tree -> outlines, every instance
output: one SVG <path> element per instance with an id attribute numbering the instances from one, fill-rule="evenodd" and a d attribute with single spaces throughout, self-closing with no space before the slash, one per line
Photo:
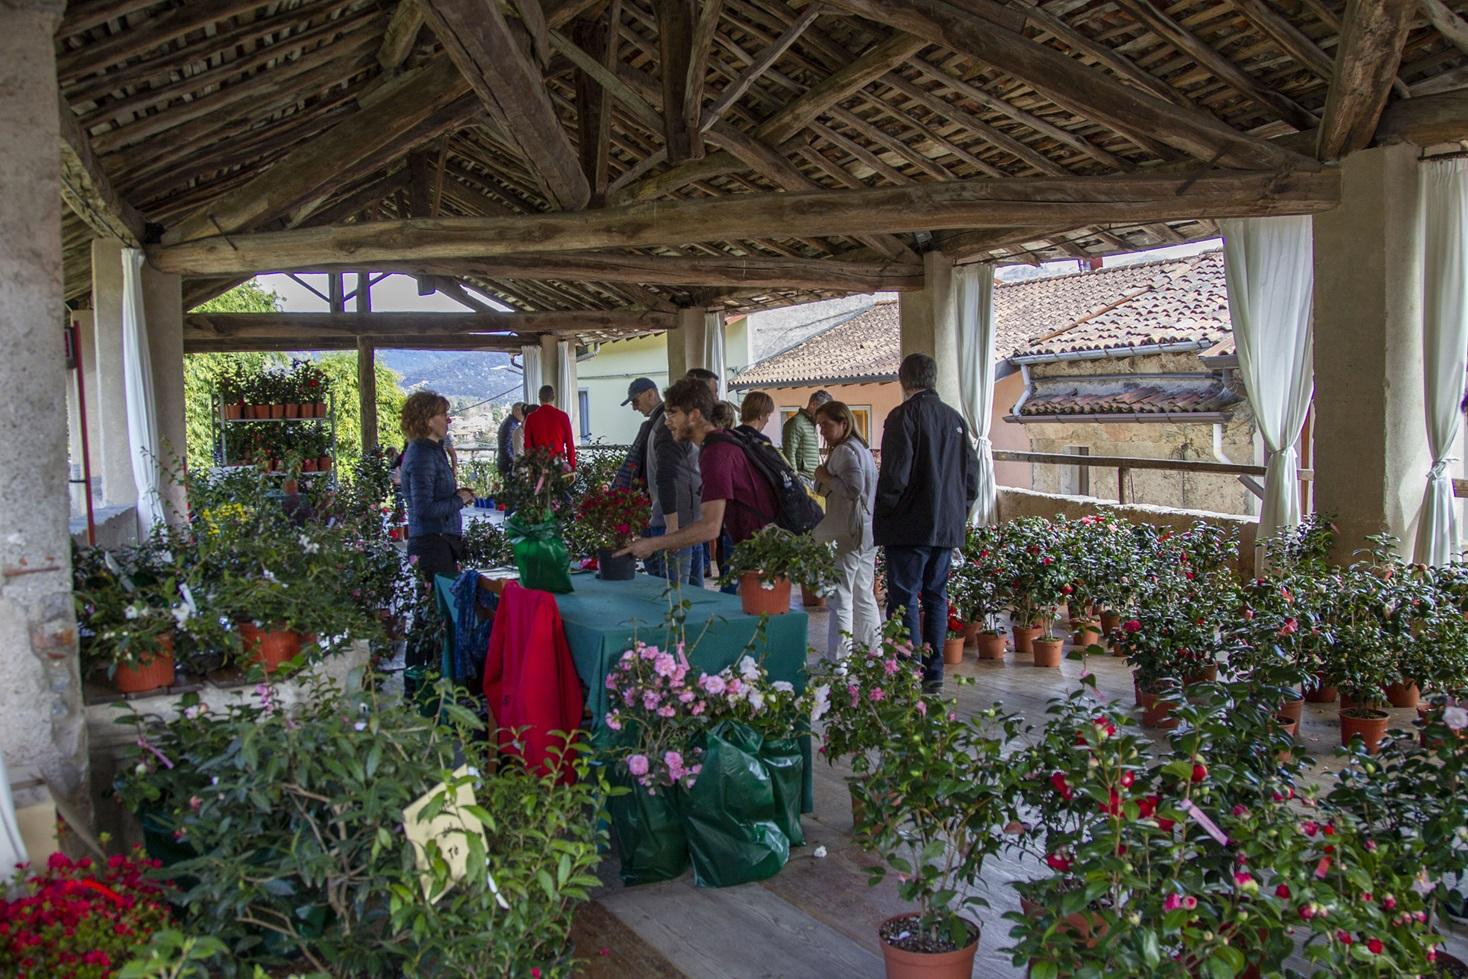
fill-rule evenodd
<path id="1" fill-rule="evenodd" d="M 286 365 L 290 359 L 283 353 L 246 352 L 190 354 L 185 357 L 185 381 L 187 457 L 191 470 L 214 466 L 215 410 L 212 399 L 221 377 L 239 366 L 256 372 L 272 365 Z M 349 351 L 317 355 L 317 365 L 329 375 L 334 417 L 339 469 L 349 472 L 361 455 L 361 431 L 356 354 Z M 401 375 L 380 363 L 375 366 L 380 440 L 387 445 L 399 441 L 397 425 L 406 396 L 400 385 Z M 273 312 L 280 308 L 281 297 L 251 280 L 196 308 L 196 312 Z"/>

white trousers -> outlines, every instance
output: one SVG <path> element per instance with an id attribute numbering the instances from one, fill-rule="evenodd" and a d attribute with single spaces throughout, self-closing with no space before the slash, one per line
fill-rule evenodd
<path id="1" fill-rule="evenodd" d="M 864 550 L 837 551 L 838 580 L 833 594 L 828 597 L 829 620 L 828 625 L 827 658 L 843 659 L 853 648 L 864 649 L 877 643 L 881 626 L 881 619 L 874 593 L 876 550 L 875 546 Z M 849 642 L 843 633 L 851 635 Z"/>

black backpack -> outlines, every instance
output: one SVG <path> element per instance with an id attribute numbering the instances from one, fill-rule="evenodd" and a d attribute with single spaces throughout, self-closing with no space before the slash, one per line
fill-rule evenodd
<path id="1" fill-rule="evenodd" d="M 809 533 L 823 519 L 823 512 L 807 492 L 804 485 L 782 454 L 769 442 L 731 430 L 711 432 L 705 439 L 732 443 L 741 448 L 747 461 L 771 486 L 776 500 L 776 512 L 773 516 L 774 524 L 795 534 Z"/>

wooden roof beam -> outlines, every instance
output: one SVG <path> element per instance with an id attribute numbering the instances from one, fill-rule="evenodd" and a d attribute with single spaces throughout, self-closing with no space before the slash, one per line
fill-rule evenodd
<path id="1" fill-rule="evenodd" d="M 591 191 L 572 144 L 551 103 L 544 76 L 521 45 L 498 3 L 475 0 L 419 0 L 426 20 L 461 73 L 521 159 L 527 165 L 555 210 L 579 210 L 588 203 Z"/>
<path id="2" fill-rule="evenodd" d="M 688 242 L 801 237 L 826 237 L 1009 226 L 1078 227 L 1124 221 L 1131 223 L 1238 216 L 1315 213 L 1339 204 L 1340 174 L 1325 168 L 1295 168 L 1266 172 L 1215 171 L 1094 177 L 974 179 L 855 191 L 749 194 L 698 200 L 650 203 L 574 214 L 558 213 L 496 219 L 468 218 L 397 222 L 212 238 L 149 251 L 158 270 L 205 276 L 344 263 L 364 264 L 442 258 L 482 258 L 531 253 L 683 244 Z"/>
<path id="3" fill-rule="evenodd" d="M 749 89 L 786 52 L 821 13 L 818 3 L 811 3 L 795 22 L 764 48 L 736 79 L 729 83 L 719 94 L 713 105 L 702 114 L 699 124 L 701 131 L 706 131 L 728 111 Z"/>
<path id="4" fill-rule="evenodd" d="M 1416 6 L 1413 0 L 1348 0 L 1340 41 L 1337 47 L 1334 71 L 1316 144 L 1316 155 L 1320 160 L 1331 161 L 1370 144 L 1375 134 L 1403 53 Z"/>
<path id="5" fill-rule="evenodd" d="M 1048 98 L 1131 138 L 1163 143 L 1210 164 L 1257 170 L 1308 165 L 1308 160 L 1283 147 L 1243 134 L 1204 112 L 1183 107 L 1132 89 L 1044 44 L 1038 43 L 938 0 L 829 0 L 831 5 L 977 59 L 1015 77 Z"/>
<path id="6" fill-rule="evenodd" d="M 70 209 L 100 237 L 115 239 L 127 245 L 136 247 L 147 238 L 144 216 L 120 196 L 93 156 L 89 139 L 63 97 L 58 104 L 61 138 L 61 190 L 63 199 Z"/>
<path id="7" fill-rule="evenodd" d="M 652 0 L 657 22 L 658 57 L 663 97 L 663 133 L 670 161 L 676 164 L 691 159 L 702 159 L 704 150 L 698 114 L 700 106 L 688 97 L 689 78 L 700 69 L 693 48 L 695 32 L 694 0 Z M 706 70 L 707 47 L 703 52 Z"/>
<path id="8" fill-rule="evenodd" d="M 184 338 L 184 354 L 259 351 L 329 350 L 357 350 L 357 338 L 332 336 L 327 337 L 253 338 L 200 339 Z M 483 334 L 467 334 L 457 337 L 429 337 L 384 334 L 371 337 L 375 349 L 426 349 L 437 350 L 518 352 L 527 341 Z"/>
<path id="9" fill-rule="evenodd" d="M 404 74 L 379 90 L 377 96 L 313 140 L 297 148 L 235 192 L 213 202 L 180 222 L 165 235 L 163 240 L 174 242 L 253 228 L 315 198 L 328 194 L 361 174 L 358 168 L 363 160 L 378 160 L 386 150 L 393 158 L 412 146 L 404 144 L 420 132 L 425 123 L 456 104 L 462 107 L 469 88 L 451 61 L 441 60 L 423 69 Z"/>
<path id="10" fill-rule="evenodd" d="M 394 71 L 401 67 L 411 53 L 424 22 L 424 16 L 418 0 L 399 0 L 383 35 L 377 58 L 378 62 L 385 71 Z"/>
<path id="11" fill-rule="evenodd" d="M 702 103 L 712 47 L 717 31 L 718 23 L 724 7 L 724 0 L 701 0 L 689 47 L 690 54 L 685 77 L 682 108 L 683 118 L 690 120 L 701 120 L 703 116 Z M 700 125 L 700 133 L 709 127 Z"/>
<path id="12" fill-rule="evenodd" d="M 632 333 L 663 330 L 676 325 L 674 314 L 636 310 L 580 310 L 567 312 L 541 312 L 397 313 L 387 312 L 353 313 L 195 313 L 184 316 L 185 339 L 280 339 L 375 336 L 384 334 L 406 336 L 454 336 L 467 333 L 505 333 L 523 335 L 543 333 L 572 334 L 585 332 Z"/>

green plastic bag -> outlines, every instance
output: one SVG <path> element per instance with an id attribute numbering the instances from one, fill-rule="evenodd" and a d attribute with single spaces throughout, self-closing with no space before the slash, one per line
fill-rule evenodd
<path id="1" fill-rule="evenodd" d="M 658 789 L 653 795 L 623 772 L 614 776 L 614 782 L 632 788 L 630 793 L 608 798 L 607 805 L 611 821 L 611 833 L 621 860 L 619 875 L 625 886 L 674 879 L 682 875 L 690 863 L 682 819 L 667 789 Z"/>
<path id="2" fill-rule="evenodd" d="M 569 556 L 558 521 L 551 519 L 539 522 L 522 521 L 518 515 L 511 515 L 504 524 L 518 568 L 520 583 L 523 587 L 559 593 L 567 593 L 573 590 L 568 572 Z"/>
<path id="3" fill-rule="evenodd" d="M 791 846 L 805 846 L 805 840 L 801 820 L 805 760 L 798 740 L 794 738 L 765 739 L 758 756 L 771 780 L 776 810 L 776 823 L 788 839 Z"/>
<path id="4" fill-rule="evenodd" d="M 777 873 L 788 861 L 790 841 L 778 824 L 778 811 L 771 777 L 758 755 L 763 743 L 759 734 L 743 723 L 723 720 L 703 735 L 702 769 L 693 787 L 677 794 L 697 886 L 721 887 L 766 879 Z"/>

